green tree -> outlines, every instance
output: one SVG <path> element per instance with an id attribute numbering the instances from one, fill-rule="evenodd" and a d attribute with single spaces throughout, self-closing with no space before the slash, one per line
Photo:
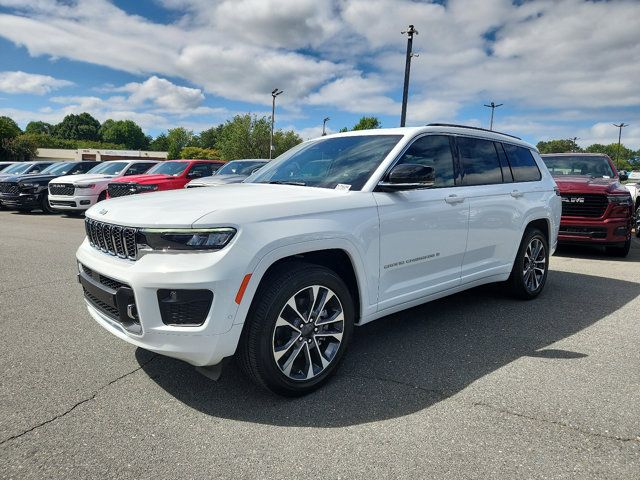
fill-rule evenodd
<path id="1" fill-rule="evenodd" d="M 215 160 L 220 159 L 220 155 L 215 149 L 196 147 L 189 146 L 185 147 L 180 151 L 179 158 L 184 159 L 208 159 Z"/>
<path id="2" fill-rule="evenodd" d="M 198 146 L 202 148 L 216 148 L 216 143 L 225 125 L 221 124 L 220 125 L 204 130 L 194 139 Z"/>
<path id="3" fill-rule="evenodd" d="M 52 135 L 54 132 L 54 126 L 46 122 L 40 121 L 32 121 L 27 124 L 25 129 L 25 133 L 40 134 L 47 134 Z"/>
<path id="4" fill-rule="evenodd" d="M 26 133 L 20 136 L 30 139 L 37 147 L 42 148 L 74 149 L 83 148 L 106 149 L 124 149 L 125 145 L 85 140 L 74 140 L 64 139 L 50 135 L 35 133 Z"/>
<path id="5" fill-rule="evenodd" d="M 551 153 L 563 153 L 575 151 L 582 151 L 574 142 L 572 139 L 554 139 L 556 140 L 542 141 L 538 142 L 537 147 L 541 154 Z"/>
<path id="6" fill-rule="evenodd" d="M 84 140 L 99 141 L 100 139 L 99 135 L 100 123 L 88 113 L 85 112 L 80 114 L 71 114 L 64 117 L 63 121 L 55 126 L 55 135 L 61 138 L 76 140 Z"/>
<path id="7" fill-rule="evenodd" d="M 131 120 L 117 120 L 107 119 L 102 125 L 99 130 L 99 134 L 102 141 L 110 143 L 121 144 L 129 149 L 144 150 L 149 147 L 148 140 L 141 127 Z"/>
<path id="8" fill-rule="evenodd" d="M 362 116 L 352 129 L 353 131 L 359 130 L 376 129 L 381 127 L 381 121 L 376 117 L 366 117 Z"/>
<path id="9" fill-rule="evenodd" d="M 22 133 L 19 127 L 14 120 L 9 117 L 5 116 L 0 116 L 0 141 L 7 139 L 12 139 L 16 137 Z"/>
<path id="10" fill-rule="evenodd" d="M 155 138 L 151 141 L 149 146 L 150 150 L 155 151 L 168 151 L 169 147 L 169 141 L 166 134 L 162 133 Z"/>
<path id="11" fill-rule="evenodd" d="M 168 130 L 167 134 L 168 148 L 167 150 L 169 159 L 178 159 L 182 149 L 190 145 L 194 138 L 193 132 L 182 127 L 178 127 Z"/>
<path id="12" fill-rule="evenodd" d="M 1 149 L 4 151 L 4 157 L 13 161 L 28 161 L 36 155 L 37 151 L 37 146 L 35 142 L 26 135 L 19 135 L 13 138 L 7 138 L 3 140 Z"/>
<path id="13" fill-rule="evenodd" d="M 602 153 L 607 155 L 615 162 L 617 169 L 630 169 L 631 166 L 628 160 L 634 156 L 634 152 L 626 147 L 622 143 L 620 146 L 618 158 L 618 142 L 606 145 L 600 144 L 593 144 L 586 148 L 585 152 L 594 153 Z"/>
<path id="14" fill-rule="evenodd" d="M 217 142 L 217 147 L 223 159 L 228 160 L 247 158 L 269 158 L 270 132 L 270 121 L 268 117 L 257 117 L 246 114 L 244 115 L 237 115 L 231 120 L 229 120 L 224 124 Z"/>
<path id="15" fill-rule="evenodd" d="M 274 152 L 273 156 L 276 157 L 281 154 L 292 148 L 302 142 L 302 138 L 293 130 L 285 131 L 279 130 L 274 133 L 274 137 L 273 141 L 274 145 Z"/>

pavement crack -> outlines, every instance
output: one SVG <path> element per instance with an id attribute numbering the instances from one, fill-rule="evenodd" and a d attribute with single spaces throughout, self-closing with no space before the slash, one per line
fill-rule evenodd
<path id="1" fill-rule="evenodd" d="M 0 442 L 0 447 L 6 443 L 19 438 L 46 425 L 54 422 L 68 415 L 80 406 L 95 399 L 99 393 L 121 380 L 136 373 L 159 356 L 155 353 L 150 359 L 143 363 L 133 370 L 123 374 L 100 387 L 90 396 L 77 402 L 65 411 L 30 428 L 20 433 L 11 436 L 1 441 Z"/>
<path id="2" fill-rule="evenodd" d="M 549 424 L 568 429 L 591 436 L 623 442 L 640 442 L 640 435 L 633 437 L 624 437 L 616 435 L 609 435 L 581 428 L 562 421 L 545 419 L 498 407 L 482 402 L 474 402 L 471 404 L 475 407 L 482 407 L 501 413 L 537 422 Z"/>
<path id="3" fill-rule="evenodd" d="M 371 380 L 375 380 L 388 383 L 394 384 L 419 390 L 423 392 L 433 394 L 439 397 L 439 400 L 444 400 L 452 396 L 452 393 L 440 390 L 434 389 L 430 389 L 411 383 L 398 380 L 374 375 L 369 375 L 343 374 L 338 376 L 353 378 L 358 378 Z"/>

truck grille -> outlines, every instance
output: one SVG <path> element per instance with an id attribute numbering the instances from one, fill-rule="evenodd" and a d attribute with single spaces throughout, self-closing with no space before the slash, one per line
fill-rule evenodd
<path id="1" fill-rule="evenodd" d="M 562 216 L 588 217 L 597 218 L 602 216 L 605 212 L 608 205 L 608 201 L 606 195 L 592 194 L 573 194 L 569 195 L 562 195 Z"/>
<path id="2" fill-rule="evenodd" d="M 85 221 L 85 230 L 91 246 L 105 253 L 125 259 L 136 260 L 137 256 L 137 246 L 136 239 L 137 229 L 129 227 L 125 227 L 106 223 L 87 218 Z"/>
<path id="3" fill-rule="evenodd" d="M 49 192 L 51 195 L 72 196 L 76 190 L 72 184 L 49 184 Z"/>
<path id="4" fill-rule="evenodd" d="M 19 193 L 19 188 L 17 183 L 13 182 L 3 182 L 1 183 L 0 184 L 0 193 L 5 193 L 14 194 Z"/>
<path id="5" fill-rule="evenodd" d="M 109 197 L 112 198 L 124 196 L 131 195 L 138 193 L 137 184 L 133 183 L 112 183 L 108 185 L 108 189 Z"/>

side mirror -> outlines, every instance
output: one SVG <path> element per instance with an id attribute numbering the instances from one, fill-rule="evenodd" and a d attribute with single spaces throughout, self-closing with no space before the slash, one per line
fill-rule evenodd
<path id="1" fill-rule="evenodd" d="M 429 188 L 433 186 L 435 182 L 435 171 L 433 167 L 416 164 L 403 164 L 394 166 L 389 173 L 386 181 L 382 181 L 378 183 L 378 187 L 383 191 L 390 191 Z"/>
<path id="2" fill-rule="evenodd" d="M 619 176 L 620 181 L 624 181 L 628 180 L 628 175 L 625 173 L 620 173 Z"/>

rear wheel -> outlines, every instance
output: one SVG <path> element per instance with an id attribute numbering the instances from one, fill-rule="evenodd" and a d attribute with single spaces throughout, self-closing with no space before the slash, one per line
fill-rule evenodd
<path id="1" fill-rule="evenodd" d="M 617 257 L 626 257 L 630 251 L 631 243 L 631 239 L 628 239 L 625 243 L 619 246 L 610 246 L 606 247 L 606 254 Z"/>
<path id="2" fill-rule="evenodd" d="M 348 288 L 336 273 L 324 267 L 305 263 L 296 263 L 277 270 L 264 281 L 257 293 L 246 321 L 238 353 L 239 363 L 246 375 L 259 385 L 278 394 L 288 396 L 300 396 L 316 390 L 335 372 L 349 342 L 354 322 L 354 307 Z"/>
<path id="3" fill-rule="evenodd" d="M 535 228 L 528 228 L 525 232 L 522 240 L 508 281 L 512 294 L 517 297 L 523 299 L 532 299 L 538 296 L 543 289 L 547 279 L 549 258 L 548 253 L 548 243 L 546 238 L 542 232 Z"/>

